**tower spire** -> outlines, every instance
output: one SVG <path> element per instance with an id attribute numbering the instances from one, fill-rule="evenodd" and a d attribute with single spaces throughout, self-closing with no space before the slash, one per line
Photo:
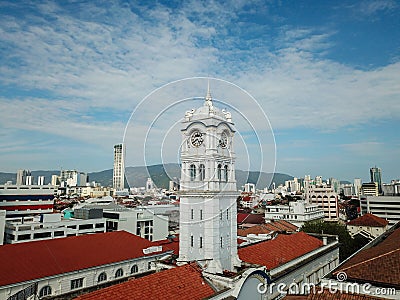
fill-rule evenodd
<path id="1" fill-rule="evenodd" d="M 214 106 L 212 104 L 212 98 L 210 90 L 210 82 L 208 77 L 207 95 L 206 93 L 205 101 L 206 99 L 205 104 L 208 105 L 210 107 Z"/>

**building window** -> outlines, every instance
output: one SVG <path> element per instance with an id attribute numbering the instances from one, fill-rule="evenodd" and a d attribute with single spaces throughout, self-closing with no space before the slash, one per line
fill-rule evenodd
<path id="1" fill-rule="evenodd" d="M 204 210 L 200 209 L 200 220 L 203 220 L 203 211 Z"/>
<path id="2" fill-rule="evenodd" d="M 229 208 L 227 208 L 226 213 L 226 218 L 228 221 L 229 217 Z"/>
<path id="3" fill-rule="evenodd" d="M 193 181 L 195 180 L 196 176 L 196 166 L 193 164 L 191 164 L 190 167 L 190 180 Z"/>
<path id="4" fill-rule="evenodd" d="M 220 237 L 220 247 L 223 248 L 223 239 L 224 238 Z"/>
<path id="5" fill-rule="evenodd" d="M 200 236 L 199 241 L 199 248 L 203 248 L 203 237 Z"/>
<path id="6" fill-rule="evenodd" d="M 152 265 L 152 263 L 150 262 L 148 262 L 148 270 L 150 270 Z"/>
<path id="7" fill-rule="evenodd" d="M 122 268 L 120 268 L 116 271 L 115 276 L 115 278 L 118 278 L 123 276 L 123 272 Z"/>
<path id="8" fill-rule="evenodd" d="M 203 181 L 205 180 L 205 168 L 204 164 L 202 164 L 199 166 L 199 170 L 200 180 Z"/>
<path id="9" fill-rule="evenodd" d="M 98 282 L 106 281 L 107 280 L 107 276 L 105 272 L 103 272 L 99 274 L 98 278 Z"/>
<path id="10" fill-rule="evenodd" d="M 195 246 L 194 245 L 194 238 L 192 234 L 191 236 L 191 247 Z"/>
<path id="11" fill-rule="evenodd" d="M 221 209 L 220 210 L 220 219 L 221 221 L 223 217 L 223 213 Z"/>
<path id="12" fill-rule="evenodd" d="M 71 290 L 77 289 L 83 287 L 83 282 L 84 278 L 79 278 L 77 279 L 71 280 Z"/>
<path id="13" fill-rule="evenodd" d="M 138 266 L 137 265 L 133 265 L 131 268 L 131 274 L 137 273 L 138 271 Z"/>
<path id="14" fill-rule="evenodd" d="M 225 165 L 224 168 L 224 176 L 225 182 L 228 182 L 228 165 Z"/>
<path id="15" fill-rule="evenodd" d="M 191 209 L 191 218 L 193 221 L 194 217 L 194 209 Z"/>
<path id="16" fill-rule="evenodd" d="M 218 164 L 217 171 L 218 180 L 221 181 L 221 179 L 222 173 L 221 175 L 222 169 L 222 165 L 220 164 Z"/>
<path id="17" fill-rule="evenodd" d="M 49 286 L 45 286 L 43 287 L 42 287 L 39 293 L 39 296 L 40 298 L 43 297 L 50 295 L 51 295 L 52 291 L 51 287 Z"/>

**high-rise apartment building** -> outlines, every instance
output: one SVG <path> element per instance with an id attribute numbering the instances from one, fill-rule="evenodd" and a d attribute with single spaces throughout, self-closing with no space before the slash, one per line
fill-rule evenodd
<path id="1" fill-rule="evenodd" d="M 354 185 L 355 195 L 358 196 L 359 196 L 361 188 L 362 182 L 360 178 L 355 178 L 354 181 Z"/>
<path id="2" fill-rule="evenodd" d="M 375 167 L 370 168 L 370 176 L 371 182 L 376 182 L 378 186 L 378 193 L 381 194 L 382 192 L 382 173 L 381 169 L 375 166 Z"/>
<path id="3" fill-rule="evenodd" d="M 27 183 L 27 177 L 30 176 L 31 176 L 31 172 L 28 170 L 18 170 L 17 172 L 16 185 L 26 185 Z"/>
<path id="4" fill-rule="evenodd" d="M 125 153 L 124 144 L 121 143 L 114 146 L 114 158 L 113 179 L 113 188 L 116 190 L 123 190 L 124 188 L 124 159 Z"/>

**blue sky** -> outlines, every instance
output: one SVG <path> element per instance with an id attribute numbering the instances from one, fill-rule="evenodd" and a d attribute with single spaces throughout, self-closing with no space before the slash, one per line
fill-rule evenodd
<path id="1" fill-rule="evenodd" d="M 382 168 L 385 182 L 399 177 L 400 138 L 398 132 L 400 116 L 400 4 L 396 1 L 238 1 L 173 1 L 144 2 L 118 1 L 0 1 L 0 171 L 14 172 L 18 169 L 77 169 L 89 172 L 112 168 L 113 145 L 122 141 L 125 128 L 132 112 L 144 97 L 164 84 L 187 77 L 215 77 L 234 83 L 247 91 L 255 98 L 267 115 L 273 129 L 276 141 L 276 171 L 301 177 L 307 174 L 350 180 L 358 176 L 367 181 L 370 167 L 376 165 Z M 134 119 L 141 120 L 131 131 L 131 135 L 146 131 L 153 120 L 147 109 L 153 113 L 168 103 L 154 101 L 147 104 Z M 259 129 L 266 125 L 256 117 L 259 107 L 250 103 L 243 107 L 245 117 Z M 128 152 L 130 165 L 142 165 L 142 155 L 131 148 Z M 180 120 L 185 111 L 177 108 L 167 116 L 172 120 Z M 169 149 L 168 162 L 173 160 L 176 149 Z M 155 157 L 149 157 L 147 163 L 160 163 Z M 238 167 L 244 166 L 238 151 Z M 200 96 L 197 90 L 187 96 Z M 166 134 L 158 131 L 160 140 Z M 213 89 L 213 94 L 218 95 L 218 89 Z"/>

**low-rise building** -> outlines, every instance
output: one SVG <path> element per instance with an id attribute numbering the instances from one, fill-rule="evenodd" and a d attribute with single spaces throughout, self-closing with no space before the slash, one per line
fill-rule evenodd
<path id="1" fill-rule="evenodd" d="M 378 196 L 379 194 L 378 183 L 376 182 L 372 182 L 368 183 L 364 183 L 361 185 L 360 194 L 360 195 L 367 196 Z"/>
<path id="2" fill-rule="evenodd" d="M 288 205 L 272 205 L 266 206 L 265 211 L 265 220 L 278 220 L 283 219 L 288 221 L 299 227 L 301 227 L 305 222 L 319 220 L 324 219 L 324 211 L 316 204 L 310 204 L 301 199 L 297 201 L 293 201 L 288 203 Z"/>
<path id="3" fill-rule="evenodd" d="M 327 274 L 339 264 L 339 244 L 336 236 L 312 235 L 301 232 L 290 234 L 291 235 L 279 234 L 273 239 L 242 247 L 238 249 L 239 258 L 245 263 L 249 264 L 254 267 L 258 265 L 265 266 L 267 278 L 262 289 L 263 293 L 256 293 L 255 287 L 252 295 L 247 295 L 242 299 L 280 299 L 288 290 L 294 286 L 298 287 L 300 293 L 303 284 L 314 285 L 320 282 L 321 278 Z"/>
<path id="4" fill-rule="evenodd" d="M 338 199 L 338 195 L 331 186 L 324 184 L 319 185 L 313 184 L 307 184 L 305 190 L 305 198 L 309 203 L 316 204 L 324 211 L 325 221 L 338 221 L 339 217 Z"/>
<path id="5" fill-rule="evenodd" d="M 274 239 L 238 248 L 239 257 L 242 261 L 242 266 L 238 272 L 225 272 L 221 274 L 214 274 L 203 271 L 199 264 L 193 262 L 177 267 L 173 265 L 156 264 L 159 272 L 97 291 L 79 297 L 78 300 L 113 299 L 204 299 L 281 299 L 283 295 L 294 283 L 299 285 L 303 282 L 315 284 L 319 282 L 320 278 L 337 266 L 338 262 L 338 242 L 336 236 L 312 236 L 303 232 L 292 234 L 278 234 Z"/>
<path id="6" fill-rule="evenodd" d="M 168 236 L 169 232 L 168 228 L 169 222 L 168 216 L 153 213 L 154 211 L 147 209 L 133 209 L 123 208 L 107 209 L 107 208 L 103 210 L 103 217 L 107 220 L 106 225 L 107 231 L 112 231 L 123 230 L 142 237 L 150 241 L 156 241 L 165 239 Z"/>
<path id="7" fill-rule="evenodd" d="M 72 298 L 86 290 L 95 290 L 105 286 L 149 273 L 154 271 L 154 262 L 171 255 L 172 251 L 166 250 L 161 246 L 155 246 L 152 242 L 132 234 L 122 231 L 108 233 L 88 235 L 10 245 L 4 245 L 0 247 L 0 299 L 28 299 L 37 295 L 40 299 L 46 297 Z"/>
<path id="8" fill-rule="evenodd" d="M 360 196 L 361 215 L 362 214 L 370 213 L 381 218 L 385 219 L 389 222 L 389 226 L 393 225 L 400 221 L 400 196 Z"/>
<path id="9" fill-rule="evenodd" d="M 241 246 L 257 242 L 264 240 L 272 239 L 275 234 L 280 233 L 292 233 L 297 232 L 299 228 L 291 223 L 284 220 L 272 220 L 267 223 L 258 225 L 244 229 L 238 229 L 237 234 L 238 238 L 242 240 Z"/>
<path id="10" fill-rule="evenodd" d="M 325 287 L 329 286 L 340 292 L 350 292 L 361 297 L 357 299 L 368 299 L 367 297 L 373 295 L 379 296 L 388 299 L 399 299 L 400 293 L 400 223 L 398 223 L 380 236 L 365 246 L 359 251 L 341 264 L 330 273 L 326 275 L 321 282 Z M 332 293 L 337 297 L 333 299 L 339 299 L 340 295 Z"/>
<path id="11" fill-rule="evenodd" d="M 369 213 L 350 221 L 346 225 L 347 229 L 352 237 L 359 235 L 371 241 L 385 232 L 388 228 L 388 221 L 379 217 Z"/>
<path id="12" fill-rule="evenodd" d="M 54 214 L 46 214 L 39 217 L 24 217 L 8 219 L 5 225 L 5 243 L 10 244 L 14 244 L 40 240 L 44 240 L 74 236 L 86 234 L 99 233 L 104 233 L 106 230 L 106 220 L 100 216 L 95 218 L 76 218 L 64 219 L 61 214 L 58 213 Z"/>

